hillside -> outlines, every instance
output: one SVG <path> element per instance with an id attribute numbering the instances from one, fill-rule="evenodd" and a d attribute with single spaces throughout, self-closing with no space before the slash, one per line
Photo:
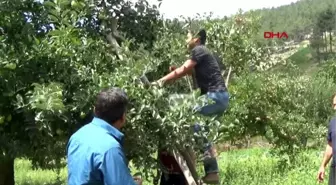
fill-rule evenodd
<path id="1" fill-rule="evenodd" d="M 289 36 L 293 39 L 297 39 L 301 40 L 304 39 L 304 36 L 312 33 L 312 30 L 316 24 L 319 16 L 324 12 L 336 12 L 336 7 L 335 0 L 301 0 L 297 2 L 287 5 L 282 6 L 275 8 L 266 8 L 253 11 L 261 16 L 261 24 L 262 22 L 261 30 L 262 32 L 266 31 L 281 32 L 287 32 Z M 263 37 L 263 34 L 260 34 L 260 37 Z"/>

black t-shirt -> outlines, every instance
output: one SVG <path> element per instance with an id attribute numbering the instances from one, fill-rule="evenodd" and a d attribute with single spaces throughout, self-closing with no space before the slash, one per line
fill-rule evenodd
<path id="1" fill-rule="evenodd" d="M 332 143 L 331 147 L 332 145 L 333 154 L 336 154 L 336 117 L 334 118 L 330 121 L 330 122 L 328 130 L 327 138 L 328 142 L 331 142 Z M 331 165 L 333 167 L 335 167 L 336 163 L 335 159 L 336 155 L 333 155 L 333 157 Z"/>
<path id="2" fill-rule="evenodd" d="M 219 90 L 226 90 L 225 83 L 223 77 L 222 78 L 220 67 L 216 59 L 212 53 L 203 45 L 199 45 L 192 49 L 190 59 L 191 59 L 197 63 L 195 67 L 195 75 L 198 87 L 201 89 L 201 93 L 204 94 L 208 92 Z"/>
<path id="3" fill-rule="evenodd" d="M 225 66 L 223 63 L 222 59 L 221 59 L 217 53 L 213 53 L 213 55 L 215 58 L 219 66 L 221 73 L 224 69 L 225 70 L 226 67 Z"/>

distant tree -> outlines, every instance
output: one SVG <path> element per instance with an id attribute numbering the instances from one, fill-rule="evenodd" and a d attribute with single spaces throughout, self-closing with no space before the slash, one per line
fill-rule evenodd
<path id="1" fill-rule="evenodd" d="M 336 8 L 334 0 L 300 0 L 300 1 L 286 5 L 274 8 L 266 8 L 253 11 L 261 16 L 261 21 L 262 25 L 260 31 L 261 32 L 268 30 L 274 30 L 274 32 L 280 32 L 285 31 L 289 33 L 290 39 L 294 39 L 298 41 L 302 41 L 307 34 L 312 34 L 312 30 L 316 25 L 317 22 L 315 20 L 320 16 L 321 12 L 327 12 L 325 16 L 322 24 L 326 24 L 330 25 L 330 29 L 335 28 L 335 20 L 328 19 L 331 17 L 335 18 L 334 12 L 336 12 Z M 262 41 L 267 45 L 267 41 L 260 39 Z M 324 26 L 323 26 L 326 31 L 328 29 Z M 330 41 L 330 33 L 328 40 Z M 324 35 L 327 33 L 323 32 Z M 326 39 L 325 36 L 323 38 Z M 330 47 L 330 43 L 328 44 Z M 329 20 L 326 22 L 324 21 Z M 281 42 L 278 43 L 281 44 Z"/>

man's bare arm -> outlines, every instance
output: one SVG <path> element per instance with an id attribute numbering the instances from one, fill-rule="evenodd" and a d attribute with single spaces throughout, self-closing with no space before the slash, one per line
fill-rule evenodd
<path id="1" fill-rule="evenodd" d="M 176 69 L 170 73 L 159 80 L 160 81 L 164 84 L 177 79 L 182 77 L 191 72 L 192 72 L 192 70 L 195 66 L 196 64 L 197 63 L 192 60 L 189 59 L 180 67 Z"/>
<path id="2" fill-rule="evenodd" d="M 321 167 L 325 168 L 329 162 L 333 154 L 332 153 L 332 149 L 331 142 L 328 142 L 327 146 L 326 147 L 323 159 L 321 165 Z"/>

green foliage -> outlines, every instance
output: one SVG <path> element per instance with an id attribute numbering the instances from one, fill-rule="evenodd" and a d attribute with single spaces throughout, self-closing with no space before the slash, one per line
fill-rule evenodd
<path id="1" fill-rule="evenodd" d="M 311 34 L 311 30 L 313 29 L 316 22 L 322 22 L 317 20 L 317 19 L 321 12 L 325 12 L 329 9 L 332 13 L 336 11 L 335 1 L 331 0 L 300 0 L 300 1 L 286 5 L 281 6 L 276 8 L 266 8 L 254 11 L 261 17 L 262 26 L 258 35 L 259 39 L 263 41 L 263 32 L 266 31 L 281 32 L 285 32 L 289 35 L 290 39 L 303 40 L 306 34 Z M 335 21 L 329 25 L 334 28 L 336 26 L 332 26 L 335 22 Z"/>
<path id="2" fill-rule="evenodd" d="M 242 14 L 239 14 L 226 21 L 215 21 L 208 20 L 204 26 L 208 32 L 209 40 L 208 46 L 218 53 L 225 63 L 227 67 L 231 66 L 234 67 L 234 72 L 239 74 L 243 71 L 247 69 L 251 66 L 259 66 L 267 61 L 268 57 L 267 52 L 264 48 L 259 46 L 257 43 L 252 40 L 254 36 L 258 33 L 260 26 L 259 18 L 252 14 L 247 16 L 243 16 Z"/>
<path id="3" fill-rule="evenodd" d="M 321 152 L 315 150 L 307 151 L 296 154 L 299 160 L 297 164 L 293 165 L 293 168 L 289 168 L 279 169 L 277 162 L 281 159 L 278 157 L 272 156 L 268 150 L 256 148 L 254 149 L 242 150 L 225 152 L 220 155 L 219 160 L 221 183 L 223 185 L 235 184 L 236 185 L 243 185 L 247 184 L 256 185 L 269 185 L 271 181 L 275 185 L 300 185 L 298 184 L 313 185 L 317 184 L 315 179 L 320 163 Z M 19 185 L 65 185 L 67 177 L 67 170 L 63 167 L 60 174 L 60 182 L 56 183 L 58 176 L 53 170 L 32 169 L 30 162 L 27 160 L 21 159 L 17 159 L 15 163 L 16 179 L 16 183 Z M 152 185 L 151 181 L 144 181 L 143 185 Z M 329 173 L 329 169 L 326 169 L 326 175 L 325 179 L 328 179 Z M 138 170 L 133 168 L 132 171 L 136 171 Z"/>
<path id="4" fill-rule="evenodd" d="M 167 97 L 175 93 L 188 92 L 191 85 L 181 84 L 176 87 L 168 87 L 163 89 L 151 88 L 145 88 L 137 79 L 144 74 L 149 74 L 153 80 L 167 72 L 168 66 L 172 64 L 179 64 L 185 60 L 186 47 L 183 41 L 185 36 L 182 31 L 176 32 L 177 26 L 171 23 L 161 21 L 162 28 L 150 33 L 157 35 L 157 40 L 152 45 L 151 49 L 147 50 L 139 44 L 138 48 L 133 47 L 136 40 L 124 40 L 120 52 L 122 59 L 114 54 L 110 44 L 106 43 L 104 38 L 92 33 L 92 26 L 88 22 L 78 25 L 93 10 L 91 6 L 83 2 L 47 1 L 42 3 L 26 1 L 14 7 L 20 9 L 19 5 L 36 6 L 44 15 L 42 20 L 47 22 L 52 28 L 44 30 L 44 34 L 39 34 L 44 25 L 33 27 L 34 22 L 22 20 L 22 14 L 11 15 L 7 12 L 2 12 L 1 21 L 6 23 L 3 29 L 4 33 L 0 38 L 1 47 L 0 52 L 1 95 L 0 112 L 4 120 L 0 127 L 2 152 L 7 157 L 16 157 L 23 156 L 31 158 L 34 163 L 44 167 L 53 167 L 59 164 L 64 154 L 65 145 L 69 136 L 86 121 L 82 119 L 92 111 L 92 105 L 95 95 L 100 89 L 113 86 L 122 87 L 129 94 L 131 106 L 128 116 L 129 122 L 123 130 L 126 134 L 126 149 L 127 155 L 138 166 L 154 167 L 155 163 L 151 154 L 155 153 L 160 143 L 169 147 L 186 143 L 193 144 L 190 125 L 198 122 L 203 123 L 207 122 L 207 118 L 197 117 L 191 108 L 198 104 L 197 93 L 189 99 L 185 99 L 177 105 L 171 105 L 172 100 Z M 254 46 L 244 40 L 252 34 L 254 28 L 249 25 L 254 23 L 247 21 L 246 26 L 236 26 L 232 21 L 224 27 L 219 23 L 210 22 L 206 24 L 210 34 L 210 44 L 217 40 L 223 40 L 227 43 L 225 47 L 220 43 L 211 44 L 224 56 L 228 56 L 228 63 L 239 72 L 251 61 L 258 61 L 257 52 L 253 53 Z M 15 24 L 31 26 L 31 31 L 25 31 L 16 37 L 10 31 Z M 219 122 L 210 121 L 211 130 L 210 135 L 216 136 L 219 128 Z M 217 35 L 223 28 L 232 35 Z M 29 9 L 32 13 L 32 19 L 40 19 L 34 15 L 38 10 Z M 231 54 L 234 49 L 239 57 L 237 62 Z M 105 15 L 101 20 L 109 21 L 112 15 Z M 97 30 L 97 33 L 103 33 L 109 30 Z M 129 32 L 135 39 L 139 37 Z"/>
<path id="5" fill-rule="evenodd" d="M 315 79 L 275 74 L 264 72 L 262 66 L 271 65 L 268 61 L 269 52 L 255 42 L 253 37 L 259 30 L 258 18 L 251 14 L 244 15 L 240 14 L 227 20 L 206 20 L 197 22 L 209 32 L 208 46 L 222 57 L 226 66 L 232 67 L 234 74 L 229 90 L 232 97 L 229 110 L 224 118 L 216 120 L 199 116 L 191 109 L 197 104 L 202 103 L 197 91 L 188 96 L 181 95 L 189 92 L 192 84 L 188 78 L 181 80 L 175 85 L 162 88 L 154 87 L 149 88 L 140 83 L 139 77 L 146 74 L 152 82 L 168 72 L 168 66 L 183 63 L 186 59 L 187 49 L 184 42 L 185 35 L 180 22 L 159 20 L 155 8 L 147 6 L 145 0 L 134 8 L 126 1 L 111 1 L 109 5 L 102 4 L 103 1 L 46 1 L 42 3 L 33 1 L 5 1 L 0 3 L 9 11 L 0 11 L 1 33 L 0 42 L 0 141 L 2 158 L 26 157 L 42 167 L 60 167 L 69 136 L 85 123 L 90 116 L 95 95 L 103 88 L 114 86 L 122 87 L 128 94 L 131 104 L 128 114 L 128 123 L 122 131 L 125 132 L 125 150 L 127 155 L 138 169 L 145 166 L 144 172 L 151 173 L 156 164 L 153 155 L 161 144 L 170 148 L 177 145 L 195 146 L 190 127 L 196 122 L 210 125 L 209 139 L 222 141 L 237 140 L 246 135 L 266 135 L 269 141 L 277 147 L 290 153 L 303 146 L 303 139 L 319 139 L 329 115 L 329 95 L 335 86 L 328 76 L 320 76 Z M 119 37 L 114 26 L 116 16 L 119 20 L 118 29 L 125 38 Z M 138 21 L 143 24 L 134 30 L 127 29 Z M 250 67 L 255 67 L 253 73 Z"/>
<path id="6" fill-rule="evenodd" d="M 289 154 L 294 153 L 299 149 L 305 147 L 308 139 L 314 141 L 320 139 L 325 133 L 326 120 L 330 118 L 331 113 L 330 104 L 330 96 L 334 91 L 335 85 L 330 78 L 302 77 L 294 77 L 287 74 L 264 73 L 260 74 L 251 74 L 246 77 L 237 79 L 236 83 L 231 85 L 230 91 L 232 98 L 229 111 L 222 122 L 229 124 L 222 137 L 225 140 L 234 138 L 238 140 L 247 135 L 251 136 L 264 135 L 268 140 L 272 144 L 277 148 Z"/>
<path id="7" fill-rule="evenodd" d="M 335 52 L 334 52 L 333 48 L 334 43 L 333 42 L 333 35 L 334 29 L 336 25 L 335 22 L 336 22 L 335 11 L 330 7 L 324 11 L 320 12 L 317 16 L 315 20 L 311 42 L 311 46 L 316 50 L 317 58 L 319 60 L 324 59 L 324 60 L 329 58 L 328 54 L 329 55 L 333 56 Z M 326 53 L 323 55 L 322 51 Z"/>
<path id="8" fill-rule="evenodd" d="M 320 72 L 319 74 L 324 77 L 332 79 L 334 82 L 335 84 L 336 82 L 336 64 L 335 59 L 331 59 L 326 61 L 324 62 L 326 63 L 323 63 L 321 68 L 319 72 Z M 335 90 L 336 92 L 336 87 Z"/>
<path id="9" fill-rule="evenodd" d="M 312 56 L 312 52 L 311 48 L 307 47 L 303 48 L 301 48 L 295 53 L 288 58 L 290 60 L 296 64 L 300 64 L 309 62 L 311 60 Z"/>

